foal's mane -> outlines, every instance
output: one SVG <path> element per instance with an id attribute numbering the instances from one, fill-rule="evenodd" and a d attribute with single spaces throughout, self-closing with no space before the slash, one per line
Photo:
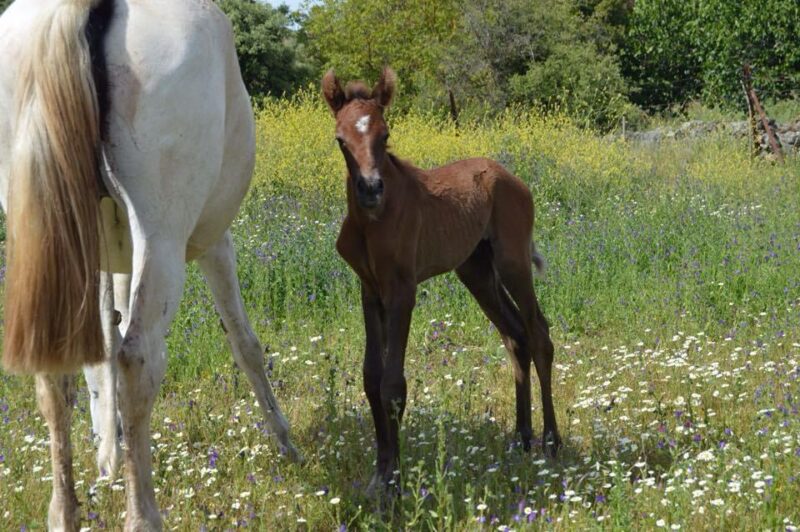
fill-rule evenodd
<path id="1" fill-rule="evenodd" d="M 402 173 L 406 175 L 410 175 L 417 176 L 425 172 L 414 164 L 409 161 L 400 158 L 391 152 L 387 151 L 387 155 L 390 161 L 395 168 Z"/>
<path id="2" fill-rule="evenodd" d="M 362 81 L 352 81 L 347 84 L 345 90 L 345 98 L 347 102 L 355 99 L 368 100 L 373 97 L 372 90 Z"/>

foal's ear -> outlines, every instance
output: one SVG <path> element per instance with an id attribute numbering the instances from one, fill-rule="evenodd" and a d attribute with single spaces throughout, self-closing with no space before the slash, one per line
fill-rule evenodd
<path id="1" fill-rule="evenodd" d="M 395 91 L 396 81 L 397 78 L 395 72 L 388 66 L 383 69 L 380 79 L 375 86 L 372 93 L 372 97 L 381 107 L 386 108 L 390 105 Z"/>
<path id="2" fill-rule="evenodd" d="M 322 82 L 322 91 L 325 98 L 334 115 L 342 108 L 345 102 L 345 94 L 338 79 L 336 77 L 333 69 L 329 69 L 323 77 Z"/>

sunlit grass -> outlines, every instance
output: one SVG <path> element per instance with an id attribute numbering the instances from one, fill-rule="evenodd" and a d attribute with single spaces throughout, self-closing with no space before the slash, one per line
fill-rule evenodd
<path id="1" fill-rule="evenodd" d="M 155 480 L 166 527 L 184 530 L 267 529 L 412 529 L 585 528 L 779 529 L 797 526 L 800 491 L 800 193 L 798 160 L 783 166 L 748 159 L 746 146 L 722 137 L 669 143 L 647 150 L 583 132 L 562 120 L 509 114 L 493 122 L 461 127 L 415 115 L 391 117 L 393 151 L 426 167 L 473 155 L 495 157 L 531 185 L 537 204 L 536 243 L 548 260 L 548 274 L 535 283 L 556 344 L 555 400 L 566 448 L 556 461 L 546 460 L 538 449 L 526 455 L 515 444 L 513 379 L 498 336 L 454 276 L 445 276 L 421 286 L 407 355 L 409 406 L 403 432 L 403 496 L 394 509 L 380 515 L 362 494 L 374 461 L 372 420 L 361 387 L 362 326 L 356 278 L 335 254 L 334 243 L 343 212 L 344 165 L 333 138 L 333 120 L 320 102 L 302 99 L 268 105 L 259 111 L 259 158 L 255 184 L 234 227 L 243 290 L 251 320 L 265 347 L 271 377 L 307 463 L 299 466 L 278 455 L 266 433 L 245 376 L 235 370 L 207 290 L 196 268 L 191 266 L 183 306 L 171 330 L 169 368 L 152 422 Z M 45 426 L 36 409 L 30 379 L 0 377 L 0 529 L 44 528 L 50 488 Z M 84 527 L 117 529 L 123 524 L 124 494 L 121 483 L 96 485 L 85 387 L 77 404 L 73 435 Z M 535 433 L 541 434 L 541 406 L 534 400 Z"/>

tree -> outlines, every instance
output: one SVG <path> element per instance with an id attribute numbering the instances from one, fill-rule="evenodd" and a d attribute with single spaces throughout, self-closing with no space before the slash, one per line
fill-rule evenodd
<path id="1" fill-rule="evenodd" d="M 621 32 L 627 0 L 581 0 L 582 8 L 573 0 L 443 0 L 435 3 L 425 0 L 326 0 L 312 8 L 305 27 L 313 54 L 320 64 L 335 67 L 342 78 L 375 78 L 383 65 L 389 63 L 397 70 L 405 103 L 414 107 L 443 112 L 451 109 L 451 104 L 474 115 L 500 111 L 511 102 L 529 105 L 569 102 L 565 110 L 584 111 L 591 107 L 591 124 L 605 125 L 613 120 L 609 105 L 613 102 L 625 103 L 625 84 L 615 58 L 610 55 Z M 567 65 L 574 79 L 561 75 L 557 67 Z M 555 84 L 548 71 L 559 75 Z M 580 99 L 572 105 L 571 98 Z"/>
<path id="2" fill-rule="evenodd" d="M 572 117 L 582 125 L 599 127 L 604 129 L 615 126 L 628 107 L 627 88 L 614 56 L 599 54 L 593 43 L 578 43 L 574 45 L 557 44 L 543 61 L 532 62 L 525 73 L 510 78 L 509 91 L 512 101 L 527 104 L 535 104 L 546 109 L 557 109 Z"/>
<path id="3" fill-rule="evenodd" d="M 577 118 L 584 124 L 604 127 L 614 124 L 628 102 L 626 83 L 620 72 L 617 60 L 611 52 L 616 49 L 615 41 L 620 30 L 605 20 L 612 18 L 610 14 L 624 9 L 624 3 L 619 0 L 584 0 L 578 3 L 568 0 L 467 0 L 463 5 L 462 41 L 454 42 L 445 61 L 453 85 L 459 87 L 462 98 L 498 109 L 510 103 L 560 110 Z"/>
<path id="4" fill-rule="evenodd" d="M 698 56 L 703 74 L 703 99 L 707 104 L 731 107 L 741 106 L 743 101 L 740 82 L 742 65 L 748 63 L 753 67 L 754 83 L 763 97 L 777 99 L 797 96 L 800 88 L 800 3 L 796 0 L 762 0 L 755 2 L 744 0 L 702 0 L 698 3 L 698 24 L 704 31 L 698 31 L 696 41 Z"/>
<path id="5" fill-rule="evenodd" d="M 0 0 L 0 14 L 5 11 L 6 8 L 11 4 L 12 0 Z"/>
<path id="6" fill-rule="evenodd" d="M 753 66 L 755 85 L 763 96 L 776 99 L 790 97 L 800 86 L 800 5 L 797 0 L 766 0 L 755 2 L 747 0 L 636 0 L 626 36 L 622 58 L 624 74 L 636 86 L 633 100 L 649 109 L 659 109 L 700 97 L 706 104 L 731 108 L 741 106 L 742 100 L 740 82 L 742 64 L 748 63 Z"/>
<path id="7" fill-rule="evenodd" d="M 308 82 L 314 69 L 306 60 L 302 45 L 298 41 L 296 32 L 290 28 L 295 22 L 286 6 L 277 8 L 252 0 L 219 0 L 218 4 L 231 20 L 234 30 L 236 47 L 243 78 L 251 95 L 266 95 L 279 96 L 289 93 Z"/>
<path id="8" fill-rule="evenodd" d="M 320 64 L 335 68 L 342 79 L 376 79 L 384 65 L 391 64 L 398 73 L 404 99 L 407 103 L 425 86 L 435 84 L 443 47 L 453 39 L 458 15 L 456 0 L 444 0 L 433 2 L 426 0 L 324 0 L 321 4 L 312 6 L 304 28 L 308 36 L 311 54 Z"/>
<path id="9" fill-rule="evenodd" d="M 634 102 L 649 109 L 663 109 L 677 102 L 685 102 L 699 95 L 702 89 L 702 74 L 696 46 L 697 21 L 696 2 L 685 2 L 681 0 L 640 0 L 635 3 L 626 37 L 626 44 L 622 58 L 623 72 L 635 87 L 632 96 Z"/>

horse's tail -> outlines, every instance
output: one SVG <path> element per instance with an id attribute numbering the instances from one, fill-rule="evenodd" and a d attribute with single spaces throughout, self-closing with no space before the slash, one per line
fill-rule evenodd
<path id="1" fill-rule="evenodd" d="M 535 274 L 540 277 L 543 277 L 546 269 L 546 261 L 542 255 L 538 253 L 534 242 L 531 242 L 531 258 L 536 270 Z"/>
<path id="2" fill-rule="evenodd" d="M 99 231 L 99 172 L 100 126 L 98 98 L 92 71 L 92 59 L 85 31 L 90 11 L 100 0 L 62 0 L 46 13 L 31 36 L 31 42 L 20 61 L 16 125 L 12 155 L 7 212 L 8 233 L 5 302 L 4 366 L 9 371 L 19 373 L 65 373 L 102 360 L 104 354 L 99 309 L 100 236 Z"/>

